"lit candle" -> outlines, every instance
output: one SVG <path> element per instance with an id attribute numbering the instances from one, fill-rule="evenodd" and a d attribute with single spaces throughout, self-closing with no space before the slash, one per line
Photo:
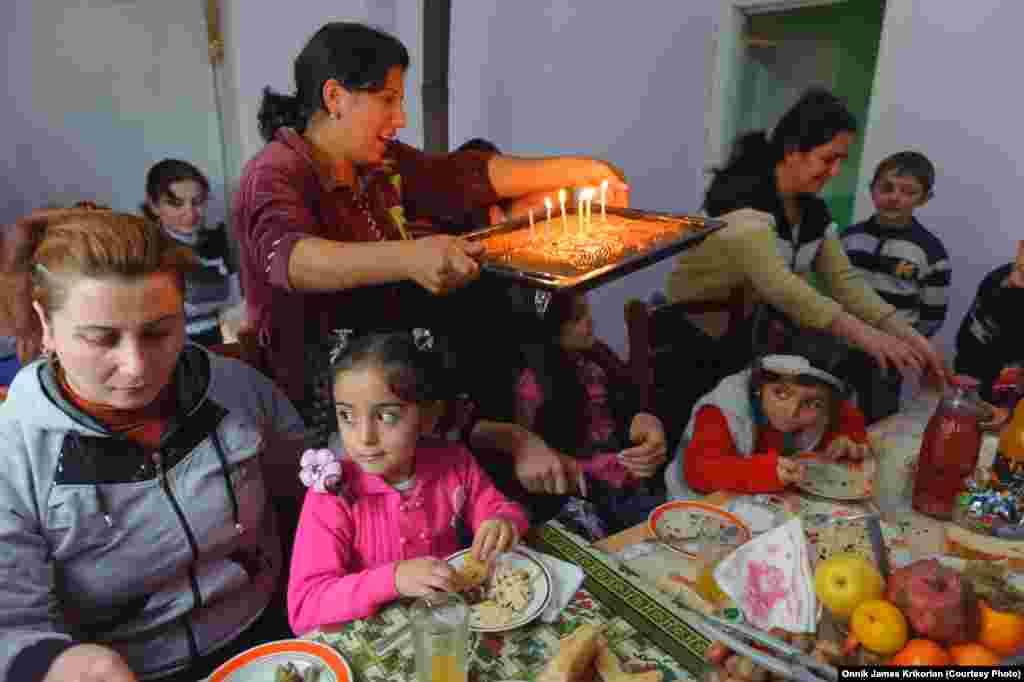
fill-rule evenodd
<path id="1" fill-rule="evenodd" d="M 582 235 L 584 230 L 585 211 L 584 204 L 585 190 L 578 190 L 577 195 L 577 210 L 578 234 Z"/>
<path id="2" fill-rule="evenodd" d="M 544 201 L 547 217 L 547 230 L 549 239 L 552 235 L 553 230 L 552 221 L 552 213 L 553 203 L 550 197 L 544 196 Z"/>
<path id="3" fill-rule="evenodd" d="M 561 211 L 561 215 L 563 227 L 563 236 L 567 234 L 567 219 L 565 210 L 566 200 L 566 189 L 560 189 L 558 194 Z"/>
<path id="4" fill-rule="evenodd" d="M 603 222 L 606 222 L 606 199 L 607 191 L 609 183 L 607 179 L 602 181 L 600 186 L 601 192 L 600 198 L 601 204 L 601 218 Z"/>
<path id="5" fill-rule="evenodd" d="M 587 228 L 592 227 L 592 204 L 596 189 L 589 187 L 583 190 L 582 194 L 585 210 L 585 224 Z"/>
<path id="6" fill-rule="evenodd" d="M 528 212 L 529 218 L 530 232 L 531 240 L 535 240 L 536 236 L 534 217 L 533 209 L 531 207 Z"/>

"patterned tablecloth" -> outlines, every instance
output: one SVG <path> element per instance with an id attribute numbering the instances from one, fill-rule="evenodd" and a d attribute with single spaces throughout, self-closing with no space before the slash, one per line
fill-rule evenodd
<path id="1" fill-rule="evenodd" d="M 530 543 L 534 548 L 582 566 L 586 575 L 584 583 L 556 622 L 550 624 L 537 621 L 508 633 L 488 634 L 472 633 L 469 682 L 497 682 L 503 680 L 520 680 L 531 682 L 558 650 L 559 640 L 584 623 L 603 624 L 609 644 L 628 671 L 637 672 L 653 669 L 661 670 L 663 682 L 695 680 L 704 669 L 703 655 L 709 642 L 688 626 L 677 610 L 659 598 L 660 593 L 608 555 L 594 548 L 555 521 L 533 532 Z M 380 643 L 407 626 L 407 603 L 397 602 L 372 617 L 313 634 L 313 639 L 329 645 L 342 653 L 352 668 L 357 682 L 387 682 L 416 679 L 412 638 L 407 635 L 378 651 Z"/>

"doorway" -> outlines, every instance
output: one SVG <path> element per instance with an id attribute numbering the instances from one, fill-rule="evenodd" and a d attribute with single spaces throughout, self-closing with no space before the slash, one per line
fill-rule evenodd
<path id="1" fill-rule="evenodd" d="M 770 0 L 731 0 L 727 5 L 716 41 L 715 69 L 707 130 L 709 168 L 720 166 L 727 159 L 734 137 L 749 130 L 769 129 L 809 86 L 822 86 L 841 96 L 860 124 L 862 134 L 857 136 L 840 176 L 831 181 L 822 194 L 841 229 L 854 222 L 854 206 L 857 193 L 863 137 L 877 61 L 885 9 L 885 0 L 799 1 L 784 3 Z"/>

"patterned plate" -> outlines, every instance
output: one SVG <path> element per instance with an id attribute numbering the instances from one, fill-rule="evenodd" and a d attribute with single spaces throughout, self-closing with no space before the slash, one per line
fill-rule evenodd
<path id="1" fill-rule="evenodd" d="M 669 548 L 692 558 L 697 558 L 703 543 L 711 541 L 738 546 L 750 540 L 753 535 L 746 524 L 735 515 L 717 506 L 695 501 L 673 501 L 661 505 L 652 511 L 648 520 L 648 526 L 651 534 Z"/>
<path id="2" fill-rule="evenodd" d="M 873 458 L 858 461 L 844 460 L 837 462 L 826 460 L 815 453 L 802 453 L 796 456 L 806 465 L 806 478 L 796 486 L 805 492 L 824 498 L 843 501 L 860 500 L 872 497 L 877 464 Z"/>
<path id="3" fill-rule="evenodd" d="M 337 651 L 326 645 L 306 640 L 294 639 L 271 642 L 257 646 L 240 653 L 223 664 L 208 678 L 207 682 L 261 682 L 274 680 L 277 666 L 292 662 L 301 673 L 314 664 L 322 666 L 318 682 L 354 682 L 354 678 L 347 662 Z"/>
<path id="4" fill-rule="evenodd" d="M 513 568 L 526 570 L 531 575 L 531 598 L 525 608 L 514 614 L 513 619 L 500 625 L 486 626 L 481 624 L 477 609 L 471 609 L 470 630 L 480 632 L 501 632 L 514 629 L 530 623 L 540 615 L 550 602 L 553 592 L 553 579 L 546 566 L 529 555 L 515 550 L 512 550 L 501 555 L 496 561 L 512 566 Z M 472 550 L 466 549 L 455 553 L 447 558 L 448 564 L 457 569 L 461 569 L 467 554 Z"/>

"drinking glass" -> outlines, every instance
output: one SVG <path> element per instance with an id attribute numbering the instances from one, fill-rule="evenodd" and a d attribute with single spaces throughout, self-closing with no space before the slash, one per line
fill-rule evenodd
<path id="1" fill-rule="evenodd" d="M 415 655 L 417 682 L 467 682 L 469 652 L 469 623 L 470 609 L 465 600 L 456 593 L 443 593 L 417 600 L 410 609 Z"/>

